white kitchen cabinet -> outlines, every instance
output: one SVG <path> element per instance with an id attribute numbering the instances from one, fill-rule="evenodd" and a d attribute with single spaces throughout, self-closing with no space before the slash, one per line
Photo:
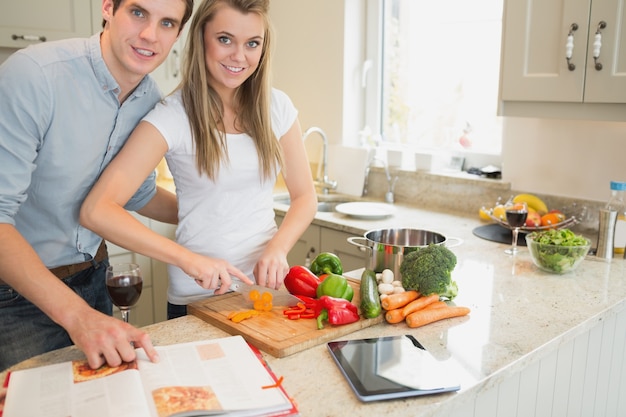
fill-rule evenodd
<path id="1" fill-rule="evenodd" d="M 287 259 L 290 266 L 299 265 L 306 265 L 308 260 L 312 261 L 320 252 L 320 226 L 314 225 L 310 225 L 298 240 L 287 256 Z M 279 227 L 285 217 L 282 215 L 276 215 L 275 220 Z"/>
<path id="2" fill-rule="evenodd" d="M 501 100 L 506 101 L 523 101 L 577 103 L 626 103 L 626 46 L 624 28 L 626 24 L 626 0 L 505 0 L 502 68 L 501 73 Z M 594 43 L 597 31 L 600 38 L 599 56 L 594 61 Z M 569 62 L 566 58 L 567 37 L 571 34 L 572 50 Z M 602 29 L 601 22 L 607 24 Z M 601 68 L 596 68 L 596 64 L 601 64 Z"/>
<path id="3" fill-rule="evenodd" d="M 363 268 L 366 261 L 366 254 L 357 247 L 347 242 L 347 238 L 356 235 L 354 234 L 340 231 L 332 228 L 311 224 L 306 230 L 289 253 L 287 257 L 290 266 L 299 265 L 307 265 L 307 261 L 312 261 L 320 252 L 330 252 L 336 254 L 341 259 L 344 271 L 348 271 Z M 277 214 L 275 219 L 279 226 L 285 216 Z"/>
<path id="4" fill-rule="evenodd" d="M 151 264 L 153 288 L 154 310 L 154 322 L 159 322 L 167 320 L 167 290 L 169 283 L 169 277 L 167 269 L 167 264 L 159 260 L 152 259 Z M 154 220 L 150 220 L 150 226 L 152 230 L 172 240 L 175 240 L 176 225 L 159 222 Z"/>
<path id="5" fill-rule="evenodd" d="M 356 234 L 349 233 L 325 227 L 321 227 L 320 234 L 320 247 L 323 252 L 330 252 L 336 254 L 341 260 L 344 271 L 350 271 L 362 268 L 366 266 L 366 257 L 371 255 L 371 251 L 369 254 L 363 251 L 358 247 L 349 243 L 346 238 L 356 236 Z"/>
<path id="6" fill-rule="evenodd" d="M 92 20 L 92 7 L 95 2 L 82 0 L 30 0 L 8 1 L 3 2 L 0 18 L 0 47 L 21 48 L 36 43 L 75 37 L 87 37 L 96 31 L 93 27 Z"/>

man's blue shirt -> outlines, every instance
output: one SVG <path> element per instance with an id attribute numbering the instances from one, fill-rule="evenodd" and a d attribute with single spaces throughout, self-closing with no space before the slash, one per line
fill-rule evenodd
<path id="1" fill-rule="evenodd" d="M 87 39 L 71 39 L 32 46 L 15 52 L 0 67 L 0 223 L 13 224 L 35 249 L 48 268 L 85 261 L 94 255 L 102 238 L 80 226 L 78 218 L 82 202 L 103 170 L 118 152 L 138 122 L 162 98 L 157 84 L 147 76 L 121 105 L 118 99 L 119 87 L 102 58 L 99 34 Z M 139 210 L 153 197 L 156 191 L 153 173 L 146 181 L 127 205 L 128 210 Z"/>

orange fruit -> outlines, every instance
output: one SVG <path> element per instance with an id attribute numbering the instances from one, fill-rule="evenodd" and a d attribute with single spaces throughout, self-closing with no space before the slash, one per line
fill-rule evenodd
<path id="1" fill-rule="evenodd" d="M 528 207 L 521 203 L 514 203 L 513 205 L 506 207 L 506 209 L 511 210 L 523 210 L 526 206 L 526 208 Z"/>
<path id="2" fill-rule="evenodd" d="M 554 209 L 549 211 L 550 214 L 554 214 L 558 217 L 560 222 L 566 220 L 566 217 L 564 213 L 559 210 Z"/>
<path id="3" fill-rule="evenodd" d="M 541 225 L 544 226 L 552 226 L 556 225 L 562 221 L 562 217 L 557 213 L 547 213 L 541 217 Z"/>

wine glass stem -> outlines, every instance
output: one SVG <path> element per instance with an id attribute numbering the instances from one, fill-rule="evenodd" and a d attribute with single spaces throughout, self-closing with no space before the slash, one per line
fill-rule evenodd
<path id="1" fill-rule="evenodd" d="M 515 253 L 517 250 L 517 244 L 518 238 L 519 228 L 515 227 L 512 232 L 513 234 L 512 248 L 511 249 L 512 253 Z"/>
<path id="2" fill-rule="evenodd" d="M 127 309 L 120 309 L 123 321 L 127 323 L 129 322 L 129 310 Z"/>

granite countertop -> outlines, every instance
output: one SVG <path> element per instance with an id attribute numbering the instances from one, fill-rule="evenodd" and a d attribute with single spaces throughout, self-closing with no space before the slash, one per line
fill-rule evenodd
<path id="1" fill-rule="evenodd" d="M 626 261 L 619 257 L 608 262 L 589 256 L 576 271 L 563 275 L 553 275 L 542 272 L 533 265 L 526 248 L 522 247 L 515 257 L 502 252 L 509 246 L 473 236 L 472 229 L 483 224 L 477 217 L 447 212 L 435 212 L 397 204 L 397 213 L 392 218 L 373 221 L 348 218 L 337 213 L 317 213 L 314 223 L 361 235 L 364 231 L 385 227 L 407 227 L 431 230 L 463 240 L 461 244 L 452 248 L 459 261 L 452 275 L 459 285 L 459 296 L 454 300 L 457 305 L 469 306 L 472 310 L 469 316 L 437 322 L 417 329 L 409 329 L 404 323 L 393 325 L 382 323 L 350 334 L 346 339 L 354 339 L 389 335 L 412 334 L 438 358 L 454 357 L 463 367 L 460 392 L 425 397 L 364 404 L 358 401 L 329 355 L 324 344 L 280 359 L 264 354 L 266 359 L 277 375 L 284 376 L 284 386 L 297 403 L 302 416 L 335 415 L 400 415 L 447 416 L 458 407 L 470 402 L 477 394 L 502 382 L 509 376 L 520 371 L 626 307 Z M 189 316 L 145 327 L 156 345 L 163 345 L 228 335 L 195 317 Z M 13 369 L 22 369 L 82 357 L 81 353 L 74 348 L 67 348 L 25 361 Z M 276 211 L 286 211 L 286 206 L 276 204 Z"/>

